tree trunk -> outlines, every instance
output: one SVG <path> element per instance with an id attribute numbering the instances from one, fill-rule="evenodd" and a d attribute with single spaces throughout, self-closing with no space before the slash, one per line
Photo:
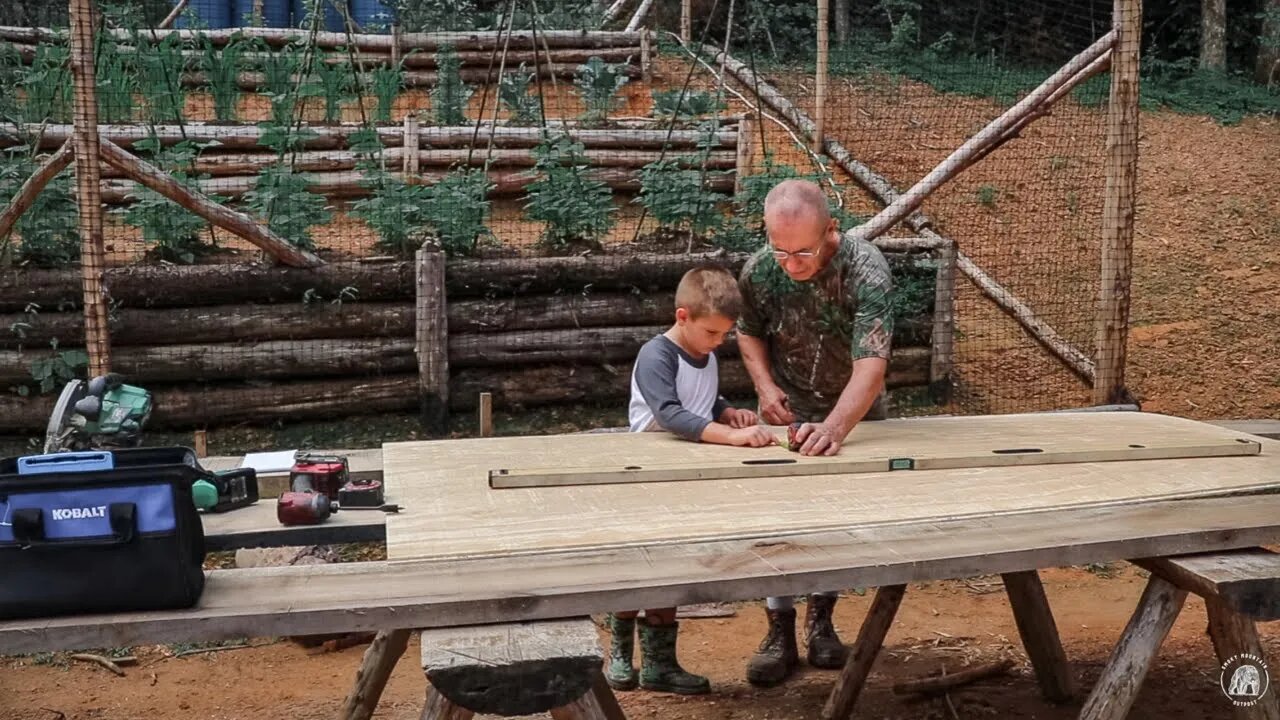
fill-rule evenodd
<path id="1" fill-rule="evenodd" d="M 1260 83 L 1270 87 L 1280 79 L 1280 0 L 1266 0 L 1263 13 L 1263 20 L 1259 37 L 1259 44 L 1255 72 L 1255 79 Z"/>
<path id="2" fill-rule="evenodd" d="M 634 325 L 658 325 L 673 318 L 674 308 L 674 291 L 643 295 L 628 294 L 552 295 L 525 296 L 518 298 L 451 301 L 448 308 L 448 324 L 451 334 L 498 332 L 516 330 L 542 330 L 566 328 Z"/>
<path id="3" fill-rule="evenodd" d="M 1203 69 L 1222 72 L 1226 70 L 1226 0 L 1202 0 L 1202 9 L 1199 65 Z"/>
<path id="4" fill-rule="evenodd" d="M 413 336 L 413 304 L 406 302 L 356 302 L 337 305 L 325 302 L 311 304 L 285 303 L 274 305 L 228 305 L 180 310 L 120 308 L 113 314 L 109 326 L 113 344 L 119 346 L 253 342 L 284 340 L 406 338 Z M 0 329 L 19 327 L 22 333 L 8 332 L 0 333 L 0 350 L 48 347 L 51 340 L 57 339 L 59 346 L 77 345 L 83 334 L 83 320 L 77 313 L 45 312 L 33 315 L 23 314 L 0 315 Z"/>
<path id="5" fill-rule="evenodd" d="M 332 198 L 356 198 L 369 196 L 372 191 L 365 183 L 365 173 L 357 171 L 306 173 L 308 192 Z M 618 167 L 596 167 L 581 172 L 585 178 L 603 183 L 613 191 L 638 191 L 641 187 L 641 176 L 638 169 Z M 229 199 L 240 199 L 257 185 L 258 175 L 246 176 L 228 176 L 199 180 L 198 185 L 202 193 Z M 530 170 L 492 171 L 486 173 L 493 186 L 489 194 L 490 198 L 519 195 L 541 175 Z M 126 205 L 139 200 L 141 195 L 136 182 L 129 180 L 107 180 L 102 183 L 102 202 L 107 205 Z M 734 180 L 730 172 L 706 176 L 704 186 L 711 191 L 732 192 Z M 433 172 L 421 172 L 418 176 L 424 183 L 433 184 L 445 178 L 449 173 L 441 169 Z M 244 226 L 236 225 L 240 229 L 231 231 L 243 237 Z M 225 207 L 215 206 L 228 213 L 234 212 Z M 295 249 L 301 256 L 311 254 Z M 269 252 L 276 254 L 274 246 Z"/>
<path id="6" fill-rule="evenodd" d="M 74 147 L 69 139 L 55 153 L 45 160 L 22 185 L 12 199 L 9 205 L 0 215 L 0 240 L 6 238 L 23 213 L 31 207 L 38 195 L 52 179 L 74 162 Z"/>
<path id="7" fill-rule="evenodd" d="M 354 340 L 346 339 L 272 341 L 244 343 L 164 345 L 121 347 L 114 353 L 112 368 L 136 384 L 201 381 L 386 374 L 416 369 L 412 338 Z M 44 351 L 21 353 L 3 350 L 0 354 L 0 385 L 6 386 L 32 380 L 29 368 L 32 361 L 48 353 Z"/>
<path id="8" fill-rule="evenodd" d="M 326 49 L 345 48 L 349 46 L 361 51 L 389 51 L 397 41 L 400 50 L 406 52 L 413 49 L 435 51 L 447 43 L 459 51 L 478 50 L 492 50 L 506 44 L 509 50 L 534 50 L 533 33 L 523 31 L 510 33 L 494 31 L 403 33 L 396 38 L 389 34 L 347 34 L 343 32 L 311 32 L 305 29 L 244 27 L 220 30 L 172 30 L 183 40 L 207 39 L 217 46 L 228 44 L 233 38 L 259 38 L 272 47 L 281 47 L 294 43 L 309 44 Z M 538 48 L 580 48 L 637 47 L 640 43 L 639 32 L 551 30 L 537 33 Z M 0 27 L 0 40 L 27 43 L 65 43 L 65 31 L 57 32 L 46 28 Z M 125 28 L 106 31 L 116 40 L 133 41 L 134 37 Z M 148 32 L 138 35 L 145 42 L 153 39 Z M 156 40 L 163 40 L 169 33 L 156 35 Z"/>
<path id="9" fill-rule="evenodd" d="M 534 293 L 576 293 L 612 290 L 637 291 L 644 293 L 668 291 L 676 286 L 685 272 L 700 264 L 715 263 L 737 273 L 746 259 L 746 255 L 738 254 L 730 255 L 715 252 L 686 255 L 650 254 L 478 260 L 458 260 L 450 262 L 447 269 L 447 290 L 450 297 L 527 295 Z"/>
<path id="10" fill-rule="evenodd" d="M 149 137 L 152 130 L 162 145 L 171 146 L 186 139 L 199 143 L 217 142 L 218 151 L 237 150 L 270 151 L 260 143 L 261 129 L 255 126 L 191 125 L 181 127 L 173 125 L 142 126 L 99 125 L 99 137 L 126 149 Z M 693 149 L 708 136 L 695 130 L 669 130 L 650 127 L 626 127 L 614 129 L 583 128 L 569 125 L 553 127 L 564 128 L 571 138 L 582 143 L 587 149 L 650 150 Z M 545 138 L 542 128 L 506 127 L 483 123 L 478 126 L 423 127 L 418 135 L 423 149 L 444 148 L 469 148 L 478 137 L 487 145 L 492 134 L 494 148 L 534 148 Z M 19 134 L 8 133 L 0 126 L 0 149 L 26 145 L 28 137 L 38 137 L 39 149 L 54 151 L 72 137 L 72 126 L 64 124 L 36 125 L 21 125 Z M 348 149 L 347 141 L 351 134 L 363 130 L 357 125 L 307 127 L 308 135 L 315 134 L 301 142 L 300 150 Z M 400 147 L 403 143 L 403 128 L 398 126 L 382 126 L 375 129 L 384 147 Z M 712 149 L 735 149 L 738 138 L 737 128 L 720 129 L 713 138 Z"/>
<path id="11" fill-rule="evenodd" d="M 653 326 L 628 326 L 622 327 L 524 331 L 451 335 L 449 342 L 449 363 L 451 367 L 495 366 L 540 363 L 629 362 L 645 342 L 666 330 L 668 325 Z"/>
<path id="12" fill-rule="evenodd" d="M 544 62 L 537 67 L 537 75 L 544 78 L 555 77 L 561 79 L 573 79 L 577 74 L 581 65 L 572 63 L 548 64 Z M 464 67 L 458 71 L 462 81 L 471 84 L 496 83 L 499 76 L 496 64 L 491 72 L 488 68 Z M 266 90 L 266 77 L 264 73 L 251 71 L 238 73 L 236 77 L 237 88 L 247 92 L 257 92 Z M 401 76 L 406 87 L 430 87 L 438 84 L 438 74 L 433 71 L 407 70 Z M 181 73 L 181 83 L 187 87 L 207 87 L 209 83 L 206 73 L 195 71 Z M 631 78 L 640 77 L 639 57 L 637 53 L 635 64 L 627 64 L 619 69 L 620 73 Z M 504 71 L 504 75 L 517 72 L 518 66 L 509 66 Z M 300 82 L 300 78 L 294 75 L 290 80 L 291 85 Z"/>

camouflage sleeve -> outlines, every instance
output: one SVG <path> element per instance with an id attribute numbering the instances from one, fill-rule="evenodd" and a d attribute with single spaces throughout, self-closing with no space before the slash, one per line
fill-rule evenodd
<path id="1" fill-rule="evenodd" d="M 854 266 L 856 281 L 853 285 L 855 296 L 852 300 L 856 303 L 851 340 L 852 357 L 855 361 L 862 358 L 877 357 L 889 360 L 893 328 L 892 308 L 893 304 L 893 283 L 888 263 L 878 249 L 867 243 L 865 251 L 860 253 Z"/>
<path id="2" fill-rule="evenodd" d="M 744 264 L 739 276 L 738 283 L 739 289 L 742 296 L 742 311 L 737 324 L 737 329 L 740 333 L 754 337 L 761 338 L 765 336 L 765 322 L 760 304 L 761 300 L 752 279 L 758 257 L 753 255 Z"/>

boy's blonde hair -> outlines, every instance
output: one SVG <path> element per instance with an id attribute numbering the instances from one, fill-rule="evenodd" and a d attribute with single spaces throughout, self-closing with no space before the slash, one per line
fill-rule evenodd
<path id="1" fill-rule="evenodd" d="M 682 278 L 676 290 L 675 303 L 677 308 L 685 308 L 693 319 L 717 314 L 736 321 L 741 313 L 743 300 L 735 277 L 727 270 L 721 267 L 712 265 L 703 265 L 689 270 Z"/>

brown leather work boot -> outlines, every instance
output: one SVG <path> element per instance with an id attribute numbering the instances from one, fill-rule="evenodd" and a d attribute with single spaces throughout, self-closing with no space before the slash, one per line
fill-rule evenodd
<path id="1" fill-rule="evenodd" d="M 805 629 L 807 648 L 807 661 L 811 666 L 826 669 L 838 669 L 844 666 L 848 653 L 847 649 L 840 640 L 833 625 L 832 616 L 837 597 L 810 595 L 806 608 Z"/>
<path id="2" fill-rule="evenodd" d="M 768 633 L 759 646 L 757 651 L 749 661 L 747 669 L 747 679 L 753 685 L 764 687 L 775 685 L 786 679 L 799 666 L 799 659 L 795 631 L 796 612 L 794 608 L 786 610 L 766 610 L 769 626 Z"/>

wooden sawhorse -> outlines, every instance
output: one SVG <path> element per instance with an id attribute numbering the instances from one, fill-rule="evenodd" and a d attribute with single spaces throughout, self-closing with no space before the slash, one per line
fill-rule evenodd
<path id="1" fill-rule="evenodd" d="M 1075 693 L 1075 685 L 1041 581 L 1035 570 L 1001 574 L 1022 641 L 1035 671 L 1042 694 L 1049 701 L 1059 703 L 1070 701 Z M 873 602 L 862 624 L 847 661 L 823 709 L 823 720 L 846 720 L 852 717 L 854 707 L 904 596 L 906 585 L 894 585 L 877 589 Z"/>
<path id="2" fill-rule="evenodd" d="M 1237 551 L 1142 559 L 1132 561 L 1152 573 L 1139 603 L 1083 708 L 1079 720 L 1119 720 L 1126 717 L 1161 646 L 1182 609 L 1188 592 L 1201 596 L 1206 604 L 1209 632 L 1219 661 L 1227 671 L 1228 686 L 1223 689 L 1224 710 L 1230 706 L 1239 720 L 1280 720 L 1280 699 L 1265 674 L 1265 655 L 1256 630 L 1256 621 L 1280 619 L 1280 555 L 1258 547 Z M 1232 688 L 1233 671 L 1242 665 L 1252 665 L 1254 669 L 1244 676 L 1257 675 L 1262 684 L 1251 688 L 1246 685 Z M 1242 691 L 1238 697 L 1224 695 L 1232 689 Z"/>

